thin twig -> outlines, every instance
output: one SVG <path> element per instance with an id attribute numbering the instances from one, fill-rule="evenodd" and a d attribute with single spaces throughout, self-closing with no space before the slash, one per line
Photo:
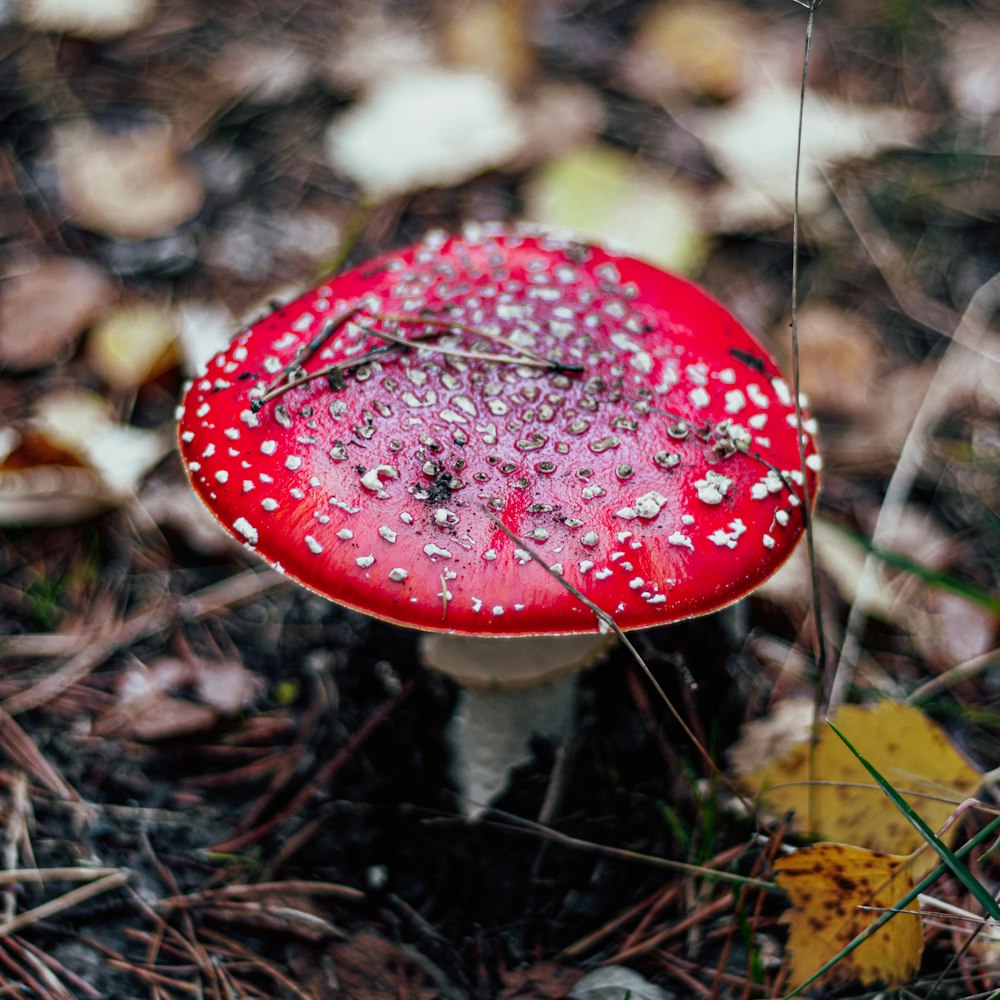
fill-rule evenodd
<path id="1" fill-rule="evenodd" d="M 799 463 L 803 479 L 803 514 L 811 582 L 814 652 L 820 677 L 824 677 L 827 655 L 812 519 L 811 495 L 806 458 L 800 386 L 798 311 L 799 295 L 800 201 L 800 187 L 805 106 L 815 13 L 820 0 L 809 0 L 799 99 L 796 144 L 792 220 L 791 330 L 792 352 L 792 384 L 798 440 Z"/>
<path id="2" fill-rule="evenodd" d="M 34 924 L 78 905 L 86 900 L 124 885 L 130 877 L 130 872 L 118 870 L 111 874 L 68 892 L 54 899 L 22 913 L 10 920 L 0 924 L 0 937 L 6 937 Z"/>

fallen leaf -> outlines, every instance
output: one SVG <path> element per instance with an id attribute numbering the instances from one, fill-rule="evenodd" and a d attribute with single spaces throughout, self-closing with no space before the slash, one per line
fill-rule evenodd
<path id="1" fill-rule="evenodd" d="M 800 388 L 809 399 L 809 409 L 816 417 L 844 421 L 864 416 L 869 412 L 884 359 L 876 333 L 870 324 L 858 313 L 842 309 L 828 303 L 806 303 L 798 312 L 798 329 Z M 786 334 L 790 324 L 786 319 L 774 340 L 780 344 L 779 361 L 784 363 L 785 370 L 790 370 L 790 343 Z"/>
<path id="2" fill-rule="evenodd" d="M 503 88 L 487 76 L 472 71 L 422 68 L 394 73 L 377 83 L 361 101 L 331 124 L 327 134 L 327 154 L 332 167 L 359 185 L 370 198 L 382 199 L 426 187 L 455 185 L 510 160 L 521 149 L 525 134 L 518 114 Z"/>
<path id="3" fill-rule="evenodd" d="M 87 358 L 94 372 L 112 389 L 120 391 L 133 390 L 173 367 L 178 359 L 175 344 L 177 333 L 177 320 L 169 308 L 151 302 L 136 301 L 122 304 L 108 312 L 91 331 L 87 340 Z"/>
<path id="4" fill-rule="evenodd" d="M 98 735 L 115 735 L 150 741 L 181 737 L 211 729 L 222 719 L 236 716 L 251 706 L 262 690 L 261 680 L 237 661 L 217 661 L 163 657 L 147 664 L 136 662 L 121 675 L 118 684 L 118 703 L 95 723 L 94 730 Z"/>
<path id="5" fill-rule="evenodd" d="M 875 852 L 839 843 L 822 843 L 803 848 L 775 862 L 778 885 L 788 892 L 792 905 L 783 918 L 789 923 L 789 950 L 791 954 L 791 986 L 801 984 L 881 915 L 882 909 L 894 906 L 913 886 L 913 878 L 906 864 L 908 858 Z M 820 980 L 825 985 L 854 981 L 866 986 L 880 982 L 894 987 L 913 980 L 919 969 L 923 946 L 923 929 L 916 900 L 836 964 Z"/>
<path id="6" fill-rule="evenodd" d="M 742 785 L 760 798 L 768 810 L 781 815 L 794 810 L 792 825 L 796 832 L 886 853 L 909 854 L 924 844 L 922 838 L 872 780 L 868 772 L 827 725 L 819 725 L 814 743 L 807 737 L 779 749 L 777 757 L 761 763 L 754 748 L 761 746 L 760 727 L 773 725 L 768 721 L 748 723 L 729 753 L 730 766 Z M 916 708 L 886 699 L 872 706 L 843 705 L 830 717 L 865 758 L 893 785 L 933 830 L 940 831 L 959 803 L 976 793 L 983 776 L 964 759 L 941 728 Z M 937 863 L 936 855 L 926 850 L 914 868 L 924 872 Z M 949 844 L 954 838 L 954 827 L 942 837 Z M 790 715 L 800 727 L 802 717 Z"/>
<path id="7" fill-rule="evenodd" d="M 645 977 L 631 969 L 620 966 L 604 966 L 586 975 L 575 984 L 568 995 L 572 1000 L 620 1000 L 625 997 L 629 997 L 633 1000 L 667 1000 L 672 995 L 668 991 L 649 982 Z"/>
<path id="8" fill-rule="evenodd" d="M 539 170 L 526 191 L 526 217 L 549 226 L 568 228 L 588 239 L 618 248 L 664 267 L 685 272 L 696 271 L 708 247 L 688 192 L 665 175 L 636 163 L 630 155 L 607 145 L 593 145 L 558 156 Z"/>
<path id="9" fill-rule="evenodd" d="M 713 199 L 713 214 L 719 231 L 734 231 L 747 226 L 787 222 L 794 195 L 799 94 L 798 89 L 761 86 L 724 108 L 678 113 L 677 120 L 703 142 L 728 182 Z M 915 112 L 877 105 L 850 105 L 810 92 L 803 121 L 802 168 L 798 186 L 800 211 L 808 216 L 825 205 L 830 193 L 824 171 L 838 164 L 873 157 L 884 150 L 913 144 L 924 128 L 924 119 Z"/>
<path id="10" fill-rule="evenodd" d="M 139 28 L 152 16 L 156 5 L 155 0 L 26 0 L 15 7 L 22 21 L 36 30 L 58 32 L 98 41 L 114 38 Z"/>
<path id="11" fill-rule="evenodd" d="M 171 448 L 167 436 L 114 422 L 103 399 L 85 390 L 71 389 L 52 392 L 39 399 L 29 419 L 22 426 L 0 428 L 0 527 L 65 524 L 79 521 L 130 499 L 145 475 Z"/>
<path id="12" fill-rule="evenodd" d="M 953 26 L 943 35 L 948 52 L 944 65 L 948 84 L 958 110 L 971 118 L 987 117 L 1000 112 L 1000 62 L 996 57 L 1000 42 L 1000 30 L 993 19 L 972 18 Z"/>
<path id="13" fill-rule="evenodd" d="M 36 402 L 31 423 L 53 442 L 80 456 L 87 465 L 97 471 L 115 499 L 122 502 L 131 498 L 144 477 L 170 450 L 171 442 L 165 435 L 118 422 L 112 416 L 106 401 L 96 394 L 82 389 L 53 390 Z"/>
<path id="14" fill-rule="evenodd" d="M 159 122 L 112 134 L 100 129 L 89 121 L 79 120 L 62 125 L 56 132 L 54 141 L 55 165 L 60 189 L 70 220 L 77 226 L 120 240 L 141 240 L 163 235 L 192 218 L 201 207 L 205 193 L 197 174 L 182 158 L 177 139 L 169 123 Z"/>
<path id="15" fill-rule="evenodd" d="M 708 0 L 662 3 L 653 5 L 641 20 L 632 45 L 624 58 L 623 67 L 624 80 L 629 89 L 638 96 L 663 103 L 670 101 L 679 92 L 708 96 L 716 100 L 731 99 L 742 89 L 747 73 L 748 45 L 753 35 L 753 26 L 745 9 Z"/>
<path id="16" fill-rule="evenodd" d="M 454 3 L 446 6 L 446 14 L 441 27 L 441 36 L 447 60 L 454 66 L 472 68 L 485 73 L 507 87 L 518 89 L 524 85 L 534 71 L 533 49 L 527 36 L 533 6 L 523 0 L 478 0 L 476 4 Z"/>
<path id="17" fill-rule="evenodd" d="M 16 272 L 8 269 L 0 302 L 0 367 L 15 371 L 25 371 L 61 362 L 72 352 L 80 335 L 109 308 L 115 297 L 114 287 L 100 269 L 82 258 L 49 256 L 21 262 Z"/>
<path id="18" fill-rule="evenodd" d="M 87 518 L 113 505 L 114 499 L 100 475 L 73 453 L 55 444 L 44 435 L 30 429 L 19 431 L 9 428 L 0 429 L 0 527 L 14 527 L 67 524 Z"/>

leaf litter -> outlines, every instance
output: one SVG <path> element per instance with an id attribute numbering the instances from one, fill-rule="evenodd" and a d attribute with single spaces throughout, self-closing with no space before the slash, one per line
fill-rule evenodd
<path id="1" fill-rule="evenodd" d="M 38 996 L 224 996 L 431 995 L 563 996 L 587 964 L 628 962 L 634 983 L 709 996 L 773 995 L 805 969 L 794 917 L 789 964 L 779 896 L 758 886 L 795 834 L 776 816 L 754 825 L 619 655 L 586 677 L 576 740 L 559 749 L 540 743 L 499 804 L 516 817 L 545 817 L 552 829 L 457 820 L 441 740 L 453 693 L 419 675 L 410 638 L 293 591 L 183 513 L 184 482 L 164 447 L 187 364 L 346 252 L 360 259 L 440 225 L 518 215 L 543 177 L 571 224 L 601 209 L 608 229 L 642 217 L 633 200 L 662 178 L 681 211 L 664 223 L 684 265 L 751 324 L 783 340 L 787 317 L 790 106 L 801 48 L 801 11 L 745 5 L 486 6 L 470 38 L 460 9 L 419 4 L 402 14 L 346 3 L 293 11 L 127 5 L 133 20 L 105 20 L 56 3 L 24 4 L 10 77 L 16 98 L 1 151 L 5 229 L 20 260 L 1 295 L 0 384 L 0 509 L 7 520 L 0 555 L 0 703 L 8 710 L 0 795 L 8 830 L 3 867 L 12 875 L 94 863 L 93 897 L 25 877 L 2 890 L 6 916 L 34 914 L 0 942 L 0 985 Z M 982 164 L 998 132 L 983 20 L 965 12 L 958 32 L 945 15 L 859 25 L 825 4 L 806 112 L 804 287 L 825 312 L 799 314 L 828 457 L 821 512 L 835 524 L 866 533 L 948 333 L 974 292 L 994 270 L 996 182 Z M 935 724 L 911 714 L 887 729 L 940 755 L 885 753 L 883 725 L 843 726 L 935 827 L 965 794 L 988 798 L 993 787 L 952 742 L 989 770 L 998 758 L 994 678 L 987 665 L 996 620 L 897 566 L 877 580 L 885 612 L 865 619 L 852 700 L 888 696 L 875 707 L 845 706 L 867 720 L 911 691 L 932 690 Z M 813 682 L 807 579 L 745 606 L 742 626 L 697 622 L 640 638 L 643 655 L 705 746 L 733 743 L 738 725 L 804 679 Z M 918 429 L 919 459 L 908 467 L 910 503 L 940 548 L 934 564 L 991 594 L 997 586 L 991 357 L 948 382 Z M 503 95 L 495 124 L 522 138 L 484 152 L 453 129 L 454 157 L 406 162 L 406 146 L 384 176 L 330 162 L 323 145 L 397 71 L 458 79 L 470 66 Z M 827 534 L 828 629 L 835 640 L 858 593 L 858 555 Z M 989 953 L 927 925 L 931 976 L 955 956 L 966 993 L 989 988 Z M 622 198 L 555 170 L 563 157 L 608 144 L 620 155 L 610 175 Z M 739 889 L 642 865 L 642 855 L 707 865 L 750 880 Z M 873 795 L 829 747 L 820 756 L 846 798 Z M 875 962 L 837 975 L 921 984 L 921 973 Z M 455 112 L 452 92 L 419 112 L 428 137 Z M 958 886 L 936 884 L 937 911 L 975 912 Z M 772 758 L 764 798 L 803 776 L 800 745 L 792 778 Z M 833 786 L 823 786 L 820 815 L 851 838 L 864 823 L 836 821 Z M 118 300 L 169 304 L 137 317 L 113 306 Z M 918 531 L 900 544 L 920 564 L 930 551 Z M 997 877 L 987 855 L 972 862 L 981 879 Z M 845 862 L 840 849 L 827 849 L 826 872 Z M 216 886 L 241 892 L 234 898 L 198 896 Z M 785 741 L 780 714 L 764 744 Z M 794 729 L 809 733 L 811 698 Z M 386 197 L 361 210 L 358 192 Z M 811 807 L 795 798 L 797 824 Z"/>

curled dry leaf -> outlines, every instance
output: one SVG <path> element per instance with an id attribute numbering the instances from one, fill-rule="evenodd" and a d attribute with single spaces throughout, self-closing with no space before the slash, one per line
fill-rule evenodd
<path id="1" fill-rule="evenodd" d="M 78 226 L 118 240 L 142 240 L 164 235 L 192 218 L 201 207 L 205 194 L 197 174 L 182 158 L 177 139 L 169 123 L 152 123 L 118 134 L 107 133 L 89 121 L 77 120 L 60 126 L 56 131 L 54 141 L 55 164 L 61 193 L 71 221 Z"/>
<path id="2" fill-rule="evenodd" d="M 49 256 L 21 262 L 16 272 L 8 270 L 0 302 L 0 367 L 15 371 L 31 370 L 62 361 L 72 352 L 80 335 L 109 308 L 115 297 L 114 286 L 98 267 L 80 258 Z"/>
<path id="3" fill-rule="evenodd" d="M 166 454 L 170 443 L 160 434 L 114 422 L 103 399 L 88 391 L 74 389 L 50 393 L 39 400 L 29 420 L 23 426 L 0 428 L 0 526 L 54 525 L 76 522 L 131 498 L 145 474 Z"/>
<path id="4" fill-rule="evenodd" d="M 30 429 L 20 432 L 8 427 L 0 430 L 0 527 L 64 524 L 87 518 L 110 506 L 113 501 L 99 474 L 72 452 L 55 444 L 42 434 Z"/>
<path id="5" fill-rule="evenodd" d="M 168 739 L 204 731 L 218 724 L 221 719 L 236 716 L 254 703 L 261 690 L 260 679 L 240 663 L 233 661 L 186 660 L 165 657 L 147 664 L 136 663 L 122 674 L 118 687 L 119 703 L 96 722 L 95 731 L 100 735 L 126 736 L 142 740 Z"/>
<path id="6" fill-rule="evenodd" d="M 791 986 L 801 984 L 878 918 L 885 908 L 894 906 L 914 885 L 905 857 L 873 852 L 839 843 L 822 843 L 801 849 L 775 863 L 778 884 L 788 892 L 792 906 L 783 918 L 789 923 L 789 949 L 791 953 Z M 923 932 L 919 908 L 915 901 L 832 967 L 821 980 L 824 985 L 855 981 L 867 986 L 880 982 L 892 986 L 911 981 L 918 973 L 923 946 Z"/>
<path id="7" fill-rule="evenodd" d="M 802 733 L 802 712 L 782 709 L 799 740 L 775 742 L 773 720 L 748 723 L 729 753 L 730 766 L 740 783 L 777 815 L 793 811 L 793 830 L 830 840 L 893 854 L 909 854 L 925 843 L 918 833 L 898 811 L 831 728 L 821 723 L 811 741 L 811 732 Z M 887 700 L 872 706 L 843 705 L 831 717 L 857 749 L 896 789 L 934 830 L 941 830 L 959 803 L 976 793 L 983 775 L 963 758 L 944 731 L 916 708 Z M 936 864 L 936 857 L 926 851 L 914 866 L 919 872 Z M 772 740 L 777 756 L 761 761 L 759 750 Z M 953 829 L 943 838 L 951 841 Z"/>
<path id="8" fill-rule="evenodd" d="M 483 171 L 507 163 L 522 147 L 524 135 L 519 115 L 502 87 L 484 74 L 466 71 L 425 68 L 396 73 L 376 84 L 361 102 L 333 122 L 327 136 L 327 155 L 333 167 L 359 185 L 370 197 L 381 199 L 426 187 L 458 184 Z"/>

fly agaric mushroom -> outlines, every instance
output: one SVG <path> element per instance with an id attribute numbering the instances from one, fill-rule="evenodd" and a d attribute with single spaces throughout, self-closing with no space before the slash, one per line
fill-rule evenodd
<path id="1" fill-rule="evenodd" d="M 803 534 L 805 501 L 815 496 L 820 463 L 809 418 L 800 424 L 789 388 L 771 358 L 726 310 L 694 285 L 638 260 L 537 231 L 478 225 L 457 238 L 433 233 L 421 243 L 336 276 L 243 331 L 189 387 L 180 411 L 179 443 L 192 486 L 231 535 L 292 578 L 336 602 L 385 620 L 434 633 L 434 662 L 466 684 L 498 685 L 506 674 L 522 687 L 585 660 L 601 624 L 560 577 L 629 629 L 659 625 L 718 610 L 750 592 L 780 567 Z M 519 652 L 514 636 L 572 636 L 586 646 L 555 667 L 552 650 Z M 486 658 L 474 641 L 501 651 Z"/>

